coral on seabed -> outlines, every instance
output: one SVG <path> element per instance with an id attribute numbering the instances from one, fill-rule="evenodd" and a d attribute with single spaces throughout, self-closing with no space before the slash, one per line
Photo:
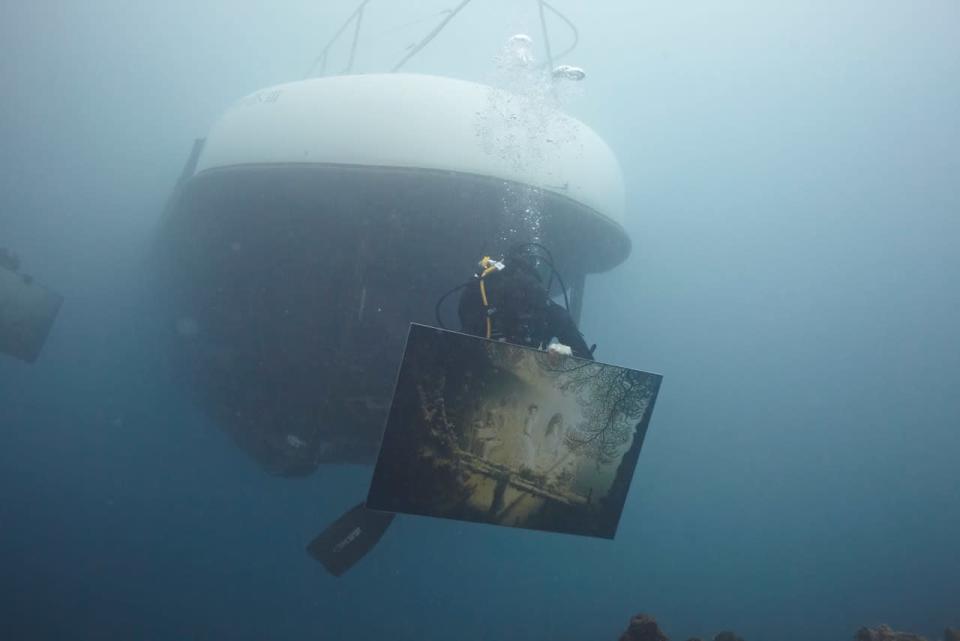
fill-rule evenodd
<path id="1" fill-rule="evenodd" d="M 855 635 L 855 641 L 927 641 L 922 637 L 909 633 L 897 632 L 893 630 L 887 625 L 882 625 L 875 629 L 863 627 Z"/>
<path id="2" fill-rule="evenodd" d="M 633 616 L 627 629 L 621 636 L 619 641 L 669 641 L 668 637 L 661 631 L 655 619 L 644 613 Z M 877 628 L 862 627 L 854 636 L 854 641 L 927 641 L 924 637 L 910 633 L 897 632 L 886 625 L 882 625 Z M 731 631 L 722 631 L 714 637 L 714 641 L 744 641 Z M 944 632 L 944 641 L 960 641 L 960 631 L 948 627 Z M 697 638 L 692 638 L 687 641 L 702 641 Z"/>
<path id="3" fill-rule="evenodd" d="M 924 637 L 915 634 L 895 631 L 886 625 L 882 625 L 877 628 L 862 628 L 855 634 L 855 641 L 927 641 Z M 944 641 L 960 641 L 960 631 L 948 627 L 944 632 Z"/>
<path id="4" fill-rule="evenodd" d="M 669 641 L 669 638 L 662 632 L 654 618 L 645 614 L 638 614 L 633 616 L 627 629 L 620 637 L 619 641 Z M 714 637 L 714 641 L 744 641 L 739 637 L 729 631 L 723 631 Z M 697 638 L 692 638 L 687 641 L 702 641 Z"/>
<path id="5" fill-rule="evenodd" d="M 669 639 L 660 629 L 655 619 L 649 615 L 643 614 L 636 614 L 631 619 L 628 628 L 620 637 L 619 641 L 669 641 Z"/>

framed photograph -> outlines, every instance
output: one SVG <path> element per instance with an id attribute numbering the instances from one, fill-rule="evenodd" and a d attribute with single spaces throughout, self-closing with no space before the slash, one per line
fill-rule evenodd
<path id="1" fill-rule="evenodd" d="M 606 538 L 614 538 L 662 378 L 658 375 L 415 324 L 411 327 L 366 505 L 370 509 Z"/>

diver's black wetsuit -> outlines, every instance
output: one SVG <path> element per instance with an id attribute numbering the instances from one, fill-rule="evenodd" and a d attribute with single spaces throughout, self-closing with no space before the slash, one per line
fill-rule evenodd
<path id="1" fill-rule="evenodd" d="M 489 274 L 484 280 L 489 307 L 485 309 L 481 295 L 479 278 L 463 288 L 458 309 L 462 332 L 486 338 L 486 319 L 489 310 L 492 323 L 491 339 L 537 348 L 544 348 L 553 338 L 570 347 L 574 356 L 593 360 L 593 356 L 577 326 L 567 310 L 550 299 L 546 289 L 533 270 L 513 262 L 503 270 Z"/>

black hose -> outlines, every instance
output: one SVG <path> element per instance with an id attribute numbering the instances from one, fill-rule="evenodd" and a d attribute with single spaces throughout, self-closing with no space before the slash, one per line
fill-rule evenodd
<path id="1" fill-rule="evenodd" d="M 564 305 L 569 314 L 569 300 L 566 286 L 562 278 L 556 268 L 552 254 L 548 248 L 541 243 L 533 242 L 527 242 L 514 245 L 509 249 L 507 255 L 515 255 L 518 250 L 524 249 L 530 247 L 534 247 L 542 251 L 546 254 L 546 262 L 551 271 L 551 278 L 547 285 L 548 296 L 552 283 L 552 279 L 555 277 L 560 285 L 564 300 Z"/>
<path id="2" fill-rule="evenodd" d="M 533 242 L 515 244 L 509 248 L 506 254 L 507 259 L 517 256 L 520 250 L 531 247 L 541 250 L 547 256 L 539 258 L 545 261 L 551 272 L 546 291 L 549 296 L 553 278 L 556 278 L 563 296 L 565 308 L 569 314 L 570 309 L 568 293 L 565 283 L 555 266 L 552 254 L 548 248 L 541 243 Z M 449 296 L 473 283 L 476 279 L 471 279 L 443 293 L 435 305 L 435 319 L 440 328 L 447 329 L 441 318 L 440 311 L 443 304 Z"/>
<path id="3" fill-rule="evenodd" d="M 439 327 L 443 329 L 447 329 L 441 320 L 440 309 L 444 301 L 452 294 L 468 286 L 474 281 L 472 279 L 453 288 L 442 295 L 438 300 L 435 306 L 435 318 Z"/>

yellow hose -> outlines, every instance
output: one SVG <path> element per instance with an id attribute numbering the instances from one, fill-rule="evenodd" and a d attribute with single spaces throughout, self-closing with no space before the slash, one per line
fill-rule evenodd
<path id="1" fill-rule="evenodd" d="M 483 304 L 486 311 L 489 305 L 486 293 L 485 284 L 481 277 L 480 284 L 480 290 Z M 486 338 L 490 339 L 492 335 L 492 322 L 489 313 L 486 316 Z"/>

